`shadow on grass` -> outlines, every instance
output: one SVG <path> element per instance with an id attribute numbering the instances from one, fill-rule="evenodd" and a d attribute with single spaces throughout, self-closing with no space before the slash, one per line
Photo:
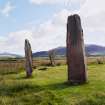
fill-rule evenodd
<path id="1" fill-rule="evenodd" d="M 52 84 L 44 85 L 43 87 L 44 89 L 55 90 L 64 90 L 62 89 L 73 87 L 74 88 L 75 87 L 84 86 L 82 85 L 87 85 L 89 83 L 75 85 L 71 84 L 68 84 L 68 82 L 61 82 L 59 83 Z"/>
<path id="2" fill-rule="evenodd" d="M 42 85 L 42 86 L 29 83 L 25 83 L 21 82 L 23 83 L 18 83 L 14 84 L 14 83 L 11 85 L 1 85 L 0 88 L 0 95 L 5 96 L 11 96 L 15 94 L 16 93 L 23 92 L 23 94 L 26 90 L 27 91 L 31 93 L 36 93 L 41 91 L 52 90 L 60 90 L 71 87 L 65 83 L 58 83 L 46 85 Z"/>
<path id="3" fill-rule="evenodd" d="M 46 67 L 42 67 L 44 68 L 40 68 L 37 70 L 45 71 L 49 69 Z"/>
<path id="4" fill-rule="evenodd" d="M 12 72 L 6 72 L 2 73 L 4 72 L 0 73 L 1 76 L 6 75 L 17 74 L 18 74 L 18 72 L 14 72 L 10 71 Z"/>
<path id="5" fill-rule="evenodd" d="M 22 76 L 16 79 L 19 80 L 29 80 L 34 78 L 34 76 L 26 77 L 28 76 Z"/>
<path id="6" fill-rule="evenodd" d="M 21 84 L 15 84 L 11 86 L 12 85 L 8 86 L 4 85 L 5 86 L 0 86 L 0 96 L 15 96 L 15 94 L 20 92 L 21 94 L 21 92 L 25 93 L 30 92 L 28 93 L 35 92 L 36 93 L 42 91 L 43 89 L 43 88 L 37 85 L 23 84 L 25 83 Z"/>
<path id="7" fill-rule="evenodd" d="M 51 90 L 60 90 L 71 87 L 65 82 L 61 82 L 63 83 L 57 83 L 45 85 L 44 84 L 43 88 Z"/>

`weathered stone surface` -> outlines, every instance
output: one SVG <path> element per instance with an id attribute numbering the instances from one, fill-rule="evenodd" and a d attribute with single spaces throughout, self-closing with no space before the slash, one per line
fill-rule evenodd
<path id="1" fill-rule="evenodd" d="M 79 16 L 75 14 L 75 15 L 70 16 L 68 17 L 67 28 L 67 56 L 68 72 L 68 82 L 72 84 L 81 84 L 86 82 L 87 78 L 86 67 L 85 58 L 84 47 L 83 32 L 81 25 L 81 21 Z"/>
<path id="2" fill-rule="evenodd" d="M 50 64 L 53 66 L 55 66 L 55 50 L 51 50 L 47 53 L 49 54 Z"/>
<path id="3" fill-rule="evenodd" d="M 32 53 L 31 46 L 28 40 L 26 38 L 25 43 L 25 63 L 26 73 L 27 77 L 30 77 L 32 74 L 32 70 L 33 72 L 32 67 Z"/>

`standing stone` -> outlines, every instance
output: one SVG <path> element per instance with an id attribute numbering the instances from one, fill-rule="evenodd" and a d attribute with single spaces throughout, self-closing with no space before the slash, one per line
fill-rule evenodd
<path id="1" fill-rule="evenodd" d="M 51 66 L 55 66 L 56 65 L 55 62 L 55 50 L 53 49 L 52 51 L 51 49 L 48 53 L 50 61 L 50 64 Z"/>
<path id="2" fill-rule="evenodd" d="M 85 57 L 84 46 L 83 31 L 81 26 L 81 22 L 80 17 L 76 14 L 68 17 L 67 28 L 67 56 L 68 72 L 68 81 L 70 84 L 74 84 L 74 85 L 78 84 L 82 84 L 86 82 L 87 78 L 86 68 Z"/>
<path id="3" fill-rule="evenodd" d="M 32 53 L 31 46 L 28 40 L 26 38 L 25 43 L 25 63 L 26 73 L 27 77 L 31 77 L 32 75 Z"/>

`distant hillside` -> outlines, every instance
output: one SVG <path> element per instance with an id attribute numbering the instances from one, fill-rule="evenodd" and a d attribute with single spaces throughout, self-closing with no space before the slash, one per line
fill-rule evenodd
<path id="1" fill-rule="evenodd" d="M 0 58 L 21 58 L 22 56 L 16 54 L 6 53 L 0 53 Z"/>
<path id="2" fill-rule="evenodd" d="M 47 57 L 48 55 L 48 51 L 42 51 L 34 53 L 33 52 L 33 57 Z"/>
<path id="3" fill-rule="evenodd" d="M 86 45 L 86 48 L 85 49 L 87 54 L 90 55 L 105 55 L 105 47 L 97 45 Z"/>
<path id="4" fill-rule="evenodd" d="M 86 55 L 95 55 L 93 56 L 98 55 L 105 55 L 105 47 L 99 45 L 95 45 L 91 44 L 92 45 L 86 45 L 85 48 Z M 0 53 L 0 58 L 20 58 L 23 56 L 17 55 L 19 54 L 5 53 Z M 66 54 L 66 47 L 59 47 L 54 49 L 57 56 L 65 56 Z M 48 57 L 48 51 L 41 51 L 39 52 L 33 53 L 33 57 Z"/>
<path id="5" fill-rule="evenodd" d="M 86 55 L 105 55 L 105 47 L 97 45 L 86 45 L 85 48 Z M 65 56 L 66 54 L 66 47 L 57 47 L 59 48 L 55 48 L 56 55 L 61 56 Z M 43 51 L 39 52 L 33 53 L 33 57 L 48 57 L 48 51 Z"/>
<path id="6" fill-rule="evenodd" d="M 65 56 L 66 52 L 66 48 L 64 47 L 59 47 L 54 49 L 56 54 L 56 55 L 61 56 Z M 41 51 L 39 52 L 33 53 L 33 57 L 48 57 L 48 51 Z"/>

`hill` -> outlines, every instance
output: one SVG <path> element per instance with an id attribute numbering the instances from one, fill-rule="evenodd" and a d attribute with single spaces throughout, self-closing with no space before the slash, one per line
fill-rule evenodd
<path id="1" fill-rule="evenodd" d="M 22 56 L 17 54 L 7 53 L 0 53 L 0 58 L 21 58 Z"/>
<path id="2" fill-rule="evenodd" d="M 93 55 L 95 56 L 96 55 L 105 55 L 105 47 L 98 45 L 90 44 L 92 45 L 85 45 L 85 49 L 86 55 L 91 55 L 89 56 Z M 65 56 L 66 54 L 66 47 L 59 47 L 54 49 L 56 53 L 57 56 Z M 33 53 L 33 57 L 48 57 L 48 51 L 43 51 L 39 52 Z"/>

